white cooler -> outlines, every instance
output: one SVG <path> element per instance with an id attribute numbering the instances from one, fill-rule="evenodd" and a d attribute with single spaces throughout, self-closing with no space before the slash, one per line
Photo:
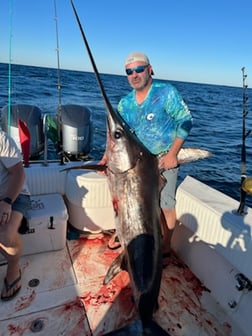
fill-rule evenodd
<path id="1" fill-rule="evenodd" d="M 66 241 L 66 235 L 68 215 L 66 207 L 63 198 L 60 194 L 47 194 L 45 195 L 41 195 L 31 196 L 31 208 L 28 212 L 28 221 L 29 231 L 26 233 L 21 235 L 23 242 L 23 255 L 25 255 L 48 251 L 59 250 L 65 247 Z"/>
<path id="2" fill-rule="evenodd" d="M 114 212 L 110 193 L 106 176 L 97 173 L 92 171 L 78 170 L 70 170 L 67 175 L 66 180 L 66 189 L 65 193 L 67 206 L 69 215 L 69 223 L 75 228 L 80 231 L 85 231 L 95 233 L 105 230 L 115 229 Z"/>

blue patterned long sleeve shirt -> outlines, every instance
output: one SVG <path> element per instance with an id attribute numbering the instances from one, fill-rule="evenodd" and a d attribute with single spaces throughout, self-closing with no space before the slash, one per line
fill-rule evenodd
<path id="1" fill-rule="evenodd" d="M 172 145 L 175 138 L 177 137 L 185 140 L 189 134 L 192 126 L 192 117 L 190 111 L 177 90 L 173 85 L 163 82 L 153 82 L 146 98 L 141 104 L 138 104 L 135 98 L 135 90 L 132 90 L 128 95 L 121 99 L 118 105 L 118 110 L 122 117 L 129 126 L 136 134 L 139 139 L 145 146 L 151 152 L 156 155 L 169 150 Z"/>

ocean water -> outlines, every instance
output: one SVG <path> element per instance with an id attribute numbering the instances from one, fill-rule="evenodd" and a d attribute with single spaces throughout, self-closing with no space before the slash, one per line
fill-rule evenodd
<path id="1" fill-rule="evenodd" d="M 209 150 L 214 154 L 210 158 L 181 165 L 178 183 L 180 183 L 187 174 L 226 194 L 240 201 L 242 132 L 243 106 L 242 71 L 241 73 L 241 87 L 233 87 L 174 81 L 170 81 L 180 92 L 188 106 L 194 118 L 194 125 L 190 135 L 185 143 L 185 147 L 191 147 Z M 0 63 L 0 108 L 8 103 L 8 94 L 9 86 L 11 87 L 11 104 L 30 104 L 38 106 L 43 112 L 55 115 L 59 102 L 59 92 L 62 104 L 78 104 L 86 106 L 92 111 L 93 131 L 93 143 L 90 155 L 95 159 L 100 159 L 105 149 L 106 133 L 106 110 L 94 74 L 89 72 L 85 72 L 65 70 L 60 70 L 60 90 L 58 90 L 58 70 L 54 69 L 19 65 L 11 65 L 11 85 L 9 85 L 8 65 Z M 102 74 L 101 78 L 106 92 L 111 104 L 115 107 L 121 97 L 129 92 L 130 88 L 125 76 Z M 246 139 L 246 176 L 252 176 L 252 132 Z M 247 102 L 246 131 L 252 130 L 252 89 L 248 88 L 246 92 Z M 252 197 L 247 195 L 246 204 L 252 207 Z"/>

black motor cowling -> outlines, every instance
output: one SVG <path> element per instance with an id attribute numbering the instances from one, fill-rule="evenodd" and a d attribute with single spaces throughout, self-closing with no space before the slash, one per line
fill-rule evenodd
<path id="1" fill-rule="evenodd" d="M 44 147 L 43 119 L 41 110 L 37 106 L 25 104 L 16 104 L 10 106 L 9 110 L 8 105 L 4 106 L 1 111 L 1 124 L 2 130 L 9 133 L 13 138 L 21 151 L 18 123 L 18 119 L 24 122 L 28 128 L 31 137 L 30 142 L 30 157 L 35 157 L 39 155 L 43 151 Z M 8 115 L 10 111 L 10 117 Z"/>

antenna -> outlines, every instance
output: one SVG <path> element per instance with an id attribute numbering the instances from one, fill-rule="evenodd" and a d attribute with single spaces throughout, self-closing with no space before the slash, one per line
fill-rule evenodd
<path id="1" fill-rule="evenodd" d="M 246 175 L 246 144 L 245 144 L 247 136 L 250 134 L 251 130 L 247 131 L 246 128 L 246 117 L 248 113 L 247 107 L 247 103 L 248 99 L 247 92 L 248 85 L 246 84 L 247 74 L 245 74 L 245 67 L 242 67 L 243 85 L 243 90 L 242 111 L 242 138 L 241 159 L 241 185 L 240 204 L 238 210 L 237 209 L 238 214 L 243 215 L 247 213 L 244 210 L 246 198 L 246 192 L 242 186 L 246 181 L 247 176 Z"/>

